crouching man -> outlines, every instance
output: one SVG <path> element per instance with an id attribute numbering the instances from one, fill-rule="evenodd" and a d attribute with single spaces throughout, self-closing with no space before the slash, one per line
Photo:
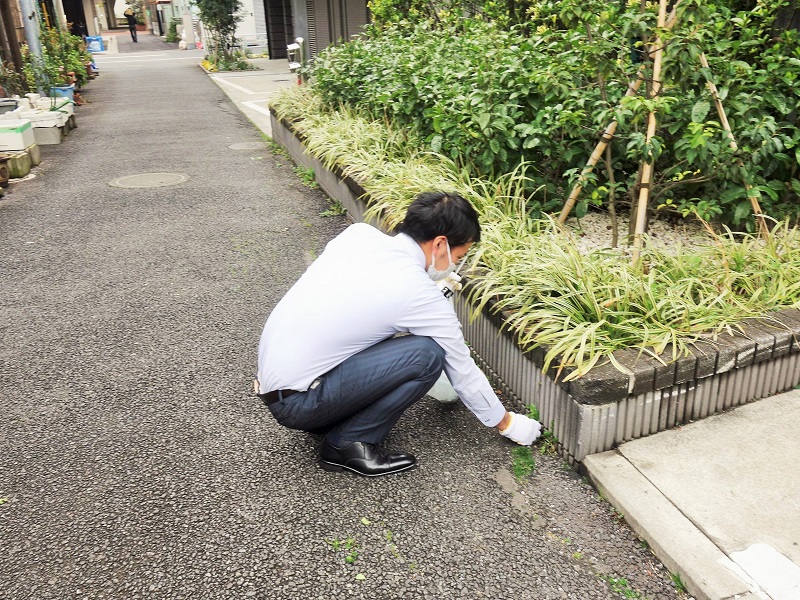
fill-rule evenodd
<path id="1" fill-rule="evenodd" d="M 328 243 L 324 251 L 279 302 L 267 320 L 260 340 L 258 362 L 260 396 L 280 425 L 323 435 L 319 466 L 328 471 L 348 470 L 366 476 L 378 476 L 412 469 L 418 464 L 413 454 L 386 449 L 381 445 L 405 410 L 430 391 L 443 369 L 462 401 L 484 425 L 497 428 L 502 435 L 522 445 L 532 444 L 541 434 L 541 424 L 528 417 L 506 411 L 488 381 L 471 358 L 453 308 L 435 283 L 448 276 L 474 243 L 480 241 L 480 226 L 474 206 L 455 193 L 429 192 L 416 197 L 393 238 L 366 224 L 354 224 Z"/>

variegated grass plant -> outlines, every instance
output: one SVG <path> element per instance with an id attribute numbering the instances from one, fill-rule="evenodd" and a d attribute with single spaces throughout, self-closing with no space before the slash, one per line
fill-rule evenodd
<path id="1" fill-rule="evenodd" d="M 329 168 L 337 167 L 358 181 L 368 193 L 368 216 L 376 217 L 389 231 L 401 221 L 407 206 L 419 192 L 433 189 L 456 190 L 471 201 L 480 213 L 483 227 L 482 240 L 471 256 L 468 274 L 473 285 L 470 299 L 477 313 L 489 302 L 504 315 L 506 326 L 516 333 L 523 351 L 539 345 L 546 348 L 544 369 L 554 366 L 564 380 L 580 377 L 600 362 L 614 361 L 613 351 L 632 347 L 656 356 L 666 353 L 673 358 L 688 352 L 699 339 L 712 344 L 716 336 L 732 332 L 746 317 L 762 317 L 781 307 L 800 307 L 800 232 L 784 223 L 777 224 L 769 241 L 728 231 L 717 235 L 709 229 L 709 245 L 687 251 L 679 247 L 666 249 L 647 242 L 636 268 L 618 250 L 579 251 L 572 234 L 548 218 L 535 220 L 528 211 L 532 165 L 522 164 L 513 172 L 491 181 L 472 178 L 445 157 L 418 149 L 425 146 L 406 132 L 393 131 L 387 123 L 368 121 L 345 110 L 331 110 L 318 101 L 309 85 L 285 90 L 274 103 L 278 115 L 289 120 L 305 138 L 306 148 Z"/>
<path id="2" fill-rule="evenodd" d="M 393 130 L 385 123 L 366 120 L 345 107 L 332 111 L 321 103 L 309 85 L 283 89 L 272 103 L 278 116 L 291 122 L 295 131 L 303 136 L 307 151 L 318 159 L 329 169 L 338 168 L 345 175 L 353 177 L 369 194 L 368 218 L 377 218 L 383 227 L 391 231 L 402 219 L 408 205 L 419 193 L 433 189 L 457 189 L 463 174 L 459 173 L 452 162 L 439 155 L 418 150 L 423 145 L 408 132 Z"/>
<path id="3" fill-rule="evenodd" d="M 502 310 L 508 327 L 517 333 L 523 350 L 539 345 L 546 346 L 545 369 L 554 364 L 559 370 L 570 368 L 565 380 L 581 376 L 600 361 L 613 360 L 612 352 L 624 348 L 638 348 L 655 355 L 666 353 L 673 358 L 687 353 L 698 340 L 711 343 L 723 332 L 731 333 L 745 317 L 763 317 L 779 307 L 800 306 L 800 232 L 782 223 L 774 228 L 771 242 L 727 232 L 707 245 L 689 253 L 678 247 L 669 251 L 647 243 L 640 266 L 634 268 L 616 251 L 600 250 L 581 255 L 569 232 L 559 229 L 552 220 L 532 222 L 526 229 L 510 221 L 486 223 L 480 246 L 473 259 L 476 266 L 472 276 L 475 287 L 471 299 L 478 311 L 492 299 L 496 310 Z"/>

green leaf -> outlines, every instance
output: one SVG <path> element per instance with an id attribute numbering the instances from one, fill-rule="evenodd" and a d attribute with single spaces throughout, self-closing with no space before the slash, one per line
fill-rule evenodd
<path id="1" fill-rule="evenodd" d="M 738 186 L 727 190 L 721 194 L 720 199 L 723 203 L 729 203 L 735 200 L 746 196 L 745 188 Z"/>
<path id="2" fill-rule="evenodd" d="M 767 186 L 770 188 L 778 192 L 782 192 L 786 187 L 784 182 L 776 179 L 768 181 Z"/>
<path id="3" fill-rule="evenodd" d="M 361 522 L 364 525 L 370 525 L 371 523 L 371 521 L 365 517 L 362 517 Z"/>
<path id="4" fill-rule="evenodd" d="M 523 149 L 529 149 L 534 148 L 540 145 L 541 141 L 539 137 L 527 137 L 523 143 Z M 798 155 L 798 162 L 800 162 L 800 150 L 798 150 L 799 154 Z"/>
<path id="5" fill-rule="evenodd" d="M 670 134 L 674 134 L 678 131 L 680 130 L 683 125 L 683 124 L 679 122 L 674 122 L 676 123 L 671 123 L 667 126 L 667 130 L 668 130 Z"/>
<path id="6" fill-rule="evenodd" d="M 491 119 L 490 113 L 483 113 L 477 116 L 477 121 L 481 129 L 486 129 Z"/>
<path id="7" fill-rule="evenodd" d="M 742 221 L 749 216 L 752 212 L 752 206 L 749 200 L 743 200 L 737 204 L 734 213 L 734 218 L 738 221 Z"/>
<path id="8" fill-rule="evenodd" d="M 692 112 L 692 121 L 699 123 L 704 122 L 707 115 L 710 109 L 710 103 L 704 100 L 700 100 L 693 105 Z"/>
<path id="9" fill-rule="evenodd" d="M 751 67 L 748 63 L 741 60 L 735 60 L 730 62 L 730 65 L 735 68 L 747 72 L 751 71 Z"/>
<path id="10" fill-rule="evenodd" d="M 365 580 L 365 575 L 361 573 L 360 573 L 356 575 L 355 574 L 355 579 L 361 581 Z"/>
<path id="11" fill-rule="evenodd" d="M 778 195 L 776 191 L 767 185 L 761 185 L 756 188 L 760 191 L 762 191 L 769 196 L 772 201 L 778 201 Z"/>

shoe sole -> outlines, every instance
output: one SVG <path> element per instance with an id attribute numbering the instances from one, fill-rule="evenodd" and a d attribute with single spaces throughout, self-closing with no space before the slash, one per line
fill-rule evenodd
<path id="1" fill-rule="evenodd" d="M 415 463 L 406 467 L 380 473 L 372 474 L 364 473 L 355 469 L 339 464 L 327 462 L 320 459 L 319 464 L 322 469 L 329 472 L 341 472 L 345 470 L 362 476 L 371 477 L 376 477 L 398 473 L 415 469 L 418 465 Z"/>

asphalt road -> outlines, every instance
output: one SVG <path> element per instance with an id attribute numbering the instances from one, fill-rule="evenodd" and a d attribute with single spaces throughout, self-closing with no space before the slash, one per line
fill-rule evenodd
<path id="1" fill-rule="evenodd" d="M 325 472 L 316 465 L 317 438 L 280 428 L 250 391 L 259 334 L 271 307 L 345 223 L 343 217 L 320 217 L 328 203 L 320 191 L 304 186 L 285 157 L 271 153 L 256 129 L 197 65 L 202 53 L 167 50 L 98 57 L 102 76 L 88 85 L 83 96 L 89 103 L 77 109 L 78 126 L 61 145 L 43 147 L 43 162 L 31 180 L 14 183 L 0 204 L 0 599 L 86 598 L 437 599 L 463 598 L 600 599 L 620 597 L 679 598 L 665 570 L 604 501 L 557 458 L 536 454 L 537 468 L 531 477 L 518 483 L 510 474 L 513 444 L 483 426 L 464 408 L 423 400 L 403 417 L 388 443 L 416 453 L 421 468 L 410 473 L 373 480 Z M 185 174 L 189 180 L 174 185 L 134 189 L 109 186 L 113 179 L 148 173 Z M 255 148 L 236 151 L 229 146 L 244 143 Z"/>

